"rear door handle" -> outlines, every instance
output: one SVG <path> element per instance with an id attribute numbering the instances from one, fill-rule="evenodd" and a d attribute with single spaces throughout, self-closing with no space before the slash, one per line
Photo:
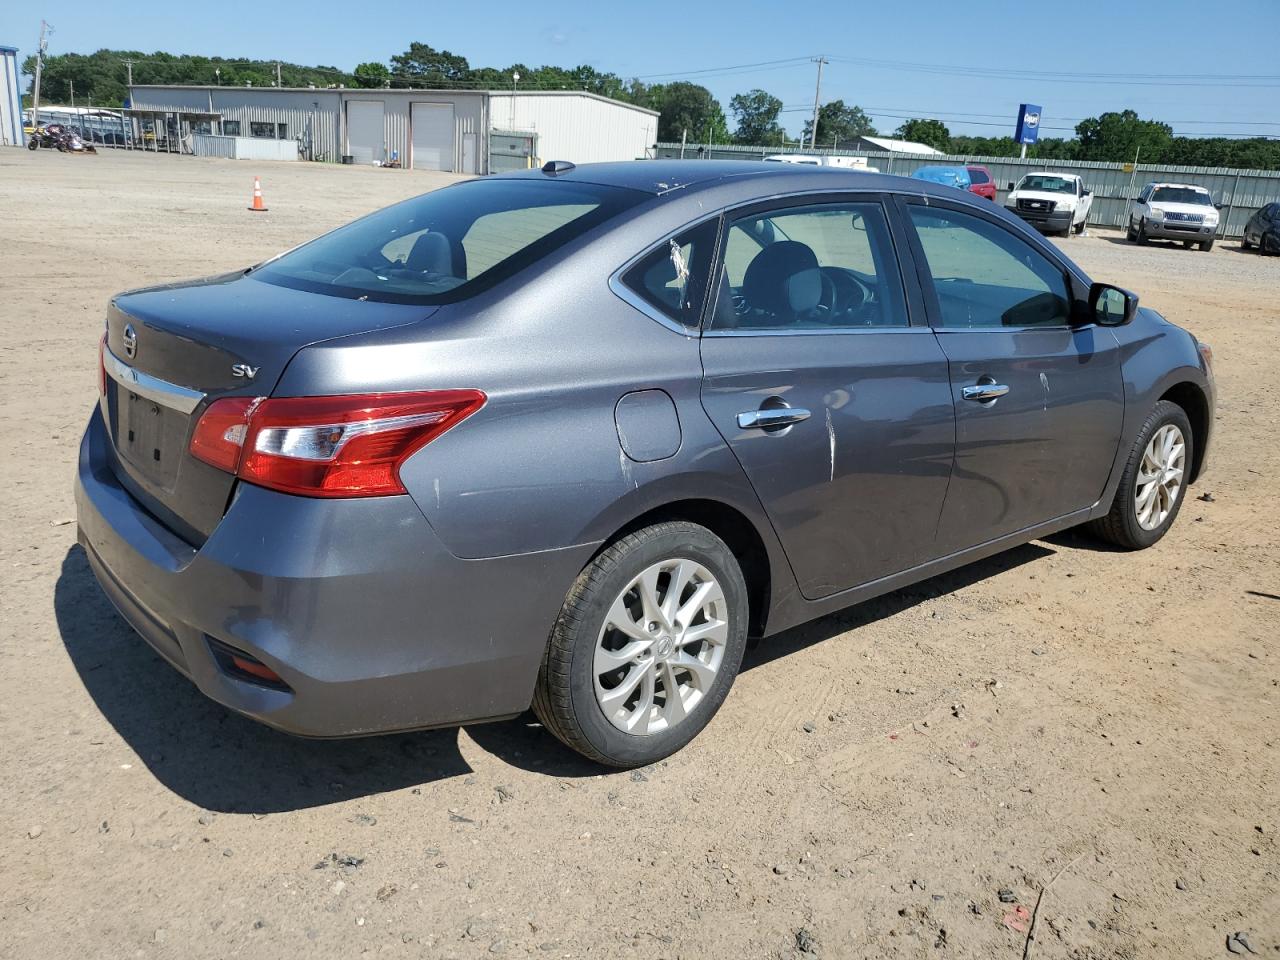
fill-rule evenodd
<path id="1" fill-rule="evenodd" d="M 1010 392 L 1009 386 L 995 383 L 980 383 L 980 384 L 964 387 L 962 393 L 963 399 L 974 401 L 991 401 L 1006 395 Z"/>
<path id="2" fill-rule="evenodd" d="M 737 423 L 740 429 L 749 429 L 756 428 L 763 429 L 779 427 L 801 422 L 808 419 L 811 415 L 810 411 L 802 408 L 786 407 L 779 408 L 764 408 L 750 411 L 742 412 L 737 415 Z"/>

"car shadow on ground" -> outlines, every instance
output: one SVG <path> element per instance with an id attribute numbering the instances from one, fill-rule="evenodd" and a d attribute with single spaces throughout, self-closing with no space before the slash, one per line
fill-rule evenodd
<path id="1" fill-rule="evenodd" d="M 232 712 L 204 696 L 192 683 L 175 671 L 121 619 L 95 581 L 82 548 L 75 546 L 65 555 L 54 596 L 55 615 L 65 648 L 89 695 L 111 725 L 158 780 L 176 794 L 203 808 L 220 812 L 269 813 L 302 809 L 447 780 L 473 771 L 459 749 L 460 728 L 342 740 L 307 740 L 284 734 Z M 887 617 L 1056 552 L 1040 543 L 1030 543 L 792 629 L 751 647 L 742 667 L 747 671 Z M 546 732 L 530 712 L 508 721 L 468 726 L 465 731 L 477 746 L 506 763 L 535 774 L 576 778 L 609 772 L 577 755 Z"/>

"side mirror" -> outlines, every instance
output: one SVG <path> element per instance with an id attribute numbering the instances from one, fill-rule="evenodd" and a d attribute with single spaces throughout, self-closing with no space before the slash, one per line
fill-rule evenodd
<path id="1" fill-rule="evenodd" d="M 1015 182 L 1011 181 L 1009 181 L 1008 186 L 1008 190 L 1012 191 L 1015 190 Z"/>
<path id="2" fill-rule="evenodd" d="M 1085 196 L 1090 196 L 1092 193 L 1092 191 L 1087 189 L 1085 190 L 1084 190 L 1082 195 Z"/>
<path id="3" fill-rule="evenodd" d="M 1215 203 L 1214 206 L 1215 210 L 1221 211 L 1222 210 L 1224 205 L 1221 203 Z"/>
<path id="4" fill-rule="evenodd" d="M 1139 299 L 1136 294 L 1118 287 L 1107 284 L 1094 282 L 1091 286 L 1089 294 L 1089 312 L 1093 321 L 1102 326 L 1120 326 L 1130 323 L 1135 317 Z"/>
<path id="5" fill-rule="evenodd" d="M 1133 202 L 1138 205 L 1143 205 L 1147 202 L 1143 198 L 1139 197 L 1135 198 Z"/>

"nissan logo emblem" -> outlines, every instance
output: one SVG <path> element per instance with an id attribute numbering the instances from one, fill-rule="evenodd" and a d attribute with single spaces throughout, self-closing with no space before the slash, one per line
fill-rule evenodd
<path id="1" fill-rule="evenodd" d="M 125 354 L 130 360 L 135 357 L 137 350 L 137 336 L 134 327 L 130 323 L 125 325 L 122 336 L 122 342 Z"/>

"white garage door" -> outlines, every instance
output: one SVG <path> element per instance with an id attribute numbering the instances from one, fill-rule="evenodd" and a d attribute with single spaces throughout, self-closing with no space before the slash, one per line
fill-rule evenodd
<path id="1" fill-rule="evenodd" d="M 348 152 L 358 164 L 366 164 L 385 159 L 384 152 L 385 137 L 384 126 L 384 105 L 382 101 L 360 101 L 352 100 L 347 103 L 347 128 Z"/>
<path id="2" fill-rule="evenodd" d="M 454 109 L 452 104 L 416 102 L 411 104 L 412 156 L 413 169 L 453 172 L 455 157 L 454 139 L 455 135 Z"/>

